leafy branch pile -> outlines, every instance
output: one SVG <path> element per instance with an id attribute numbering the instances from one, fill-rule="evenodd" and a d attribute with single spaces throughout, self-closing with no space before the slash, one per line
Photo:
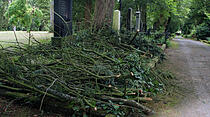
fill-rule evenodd
<path id="1" fill-rule="evenodd" d="M 6 96 L 18 99 L 25 102 L 38 103 L 41 109 L 50 105 L 62 110 L 69 109 L 74 111 L 71 112 L 84 112 L 103 116 L 110 113 L 120 116 L 128 116 L 130 111 L 125 110 L 137 110 L 138 113 L 150 114 L 153 111 L 141 104 L 151 100 L 148 96 L 155 93 L 160 92 L 164 89 L 166 82 L 165 77 L 162 76 L 154 70 L 150 69 L 147 65 L 153 57 L 158 56 L 153 54 L 152 51 L 156 51 L 157 48 L 153 50 L 143 51 L 125 43 L 117 43 L 118 37 L 109 31 L 104 31 L 96 33 L 86 32 L 85 31 L 77 35 L 64 39 L 63 46 L 62 48 L 56 49 L 48 44 L 38 44 L 33 46 L 2 48 L 0 51 L 0 95 Z M 149 45 L 140 45 L 146 47 Z M 163 53 L 160 50 L 159 55 Z M 154 48 L 157 44 L 153 44 Z"/>

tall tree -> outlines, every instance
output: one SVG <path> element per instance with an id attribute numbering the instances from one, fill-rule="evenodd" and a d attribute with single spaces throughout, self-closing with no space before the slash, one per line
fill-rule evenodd
<path id="1" fill-rule="evenodd" d="M 89 26 L 91 22 L 91 18 L 92 4 L 92 0 L 86 0 L 85 9 L 85 14 L 84 12 L 85 16 L 85 22 L 87 26 Z"/>
<path id="2" fill-rule="evenodd" d="M 141 31 L 146 32 L 147 28 L 147 8 L 148 0 L 139 0 L 137 1 L 138 7 L 137 5 L 138 9 L 139 11 L 140 9 L 141 15 Z"/>
<path id="3" fill-rule="evenodd" d="M 95 3 L 95 11 L 94 20 L 96 28 L 100 28 L 105 24 L 106 24 L 110 25 L 112 21 L 113 14 L 114 4 L 115 3 L 114 0 L 96 0 Z"/>

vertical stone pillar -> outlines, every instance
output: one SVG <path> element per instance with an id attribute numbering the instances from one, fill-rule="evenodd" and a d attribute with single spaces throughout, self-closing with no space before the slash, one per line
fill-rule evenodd
<path id="1" fill-rule="evenodd" d="M 113 30 L 118 31 L 120 31 L 120 11 L 119 10 L 115 10 L 114 12 L 113 19 L 113 25 L 112 28 L 113 26 Z"/>
<path id="2" fill-rule="evenodd" d="M 56 47 L 61 47 L 62 45 L 62 37 L 64 37 L 68 36 L 72 34 L 72 0 L 54 0 L 54 37 L 52 39 L 52 45 Z"/>
<path id="3" fill-rule="evenodd" d="M 72 34 L 72 0 L 54 0 L 54 37 L 64 37 Z"/>
<path id="4" fill-rule="evenodd" d="M 141 20 L 141 15 L 140 11 L 137 11 L 136 14 L 136 29 L 139 33 L 140 30 Z"/>
<path id="5" fill-rule="evenodd" d="M 120 34 L 121 24 L 121 12 L 119 10 L 115 10 L 113 16 L 113 27 L 112 25 L 113 30 L 115 30 L 118 34 L 119 35 Z M 121 38 L 120 37 L 118 41 L 119 41 L 120 44 L 121 42 Z"/>
<path id="6" fill-rule="evenodd" d="M 128 9 L 127 20 L 127 30 L 131 31 L 132 29 L 132 8 L 130 8 Z"/>

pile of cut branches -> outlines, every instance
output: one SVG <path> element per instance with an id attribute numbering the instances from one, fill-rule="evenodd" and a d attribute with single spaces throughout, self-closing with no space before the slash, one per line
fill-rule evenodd
<path id="1" fill-rule="evenodd" d="M 153 57 L 158 56 L 153 54 L 151 48 L 147 51 L 143 51 L 125 43 L 118 43 L 117 41 L 119 37 L 109 32 L 100 32 L 96 33 L 87 32 L 63 39 L 63 48 L 55 48 L 48 44 L 39 44 L 31 46 L 19 46 L 0 49 L 0 95 L 15 98 L 21 101 L 39 104 L 40 109 L 50 106 L 53 106 L 60 110 L 71 109 L 73 113 L 80 114 L 81 111 L 90 114 L 104 116 L 111 113 L 120 116 L 128 116 L 130 111 L 125 111 L 130 109 L 135 110 L 140 113 L 151 114 L 153 111 L 146 107 L 141 103 L 150 101 L 149 95 L 162 91 L 164 88 L 164 78 L 158 75 L 154 70 L 150 69 L 147 65 Z M 149 45 L 141 45 L 145 47 Z M 158 46 L 154 44 L 153 47 Z"/>

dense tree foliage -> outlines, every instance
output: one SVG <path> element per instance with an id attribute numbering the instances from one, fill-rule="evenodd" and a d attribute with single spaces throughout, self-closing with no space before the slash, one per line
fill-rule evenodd
<path id="1" fill-rule="evenodd" d="M 32 6 L 38 8 L 42 11 L 43 15 L 42 20 L 40 23 L 41 23 L 39 28 L 39 30 L 51 30 L 49 29 L 50 27 L 50 4 L 51 6 L 50 1 L 52 0 L 29 0 L 29 2 L 31 5 Z M 35 25 L 34 27 L 36 27 Z"/>
<path id="2" fill-rule="evenodd" d="M 185 20 L 185 23 L 182 30 L 183 30 L 183 33 L 189 35 L 191 38 L 191 36 L 196 37 L 199 39 L 206 39 L 206 37 L 210 37 L 210 10 L 209 1 L 205 0 L 192 0 L 191 7 L 190 6 L 190 11 Z"/>
<path id="3" fill-rule="evenodd" d="M 0 16 L 3 16 L 7 9 L 8 4 L 8 0 L 0 0 Z M 0 17 L 0 30 L 7 30 L 8 28 L 8 20 L 4 17 Z"/>
<path id="4" fill-rule="evenodd" d="M 9 6 L 7 12 L 6 11 L 5 16 L 9 19 L 9 23 L 14 26 L 20 25 L 29 30 L 31 29 L 31 26 L 33 23 L 38 26 L 40 25 L 40 21 L 42 16 L 42 12 L 38 9 L 29 5 L 26 0 L 14 0 Z"/>
<path id="5" fill-rule="evenodd" d="M 135 23 L 135 11 L 141 11 L 141 31 L 145 32 L 149 29 L 151 29 L 163 32 L 165 31 L 173 33 L 179 30 L 182 30 L 184 34 L 190 34 L 195 36 L 196 34 L 199 38 L 203 38 L 209 35 L 209 20 L 210 16 L 209 9 L 210 8 L 207 0 L 148 0 L 121 0 L 122 2 L 121 6 L 122 22 L 122 28 L 125 28 L 126 24 L 128 7 L 133 9 L 133 23 Z M 94 24 L 100 25 L 105 22 L 103 21 L 108 18 L 110 23 L 111 14 L 113 10 L 119 9 L 119 0 L 107 0 L 103 1 L 99 0 L 73 0 L 73 23 L 75 31 L 90 27 Z M 21 2 L 27 1 L 28 6 L 24 6 L 22 2 L 18 7 L 23 7 L 21 10 L 25 12 L 25 8 L 33 9 L 34 8 L 38 8 L 42 11 L 43 15 L 40 26 L 38 26 L 34 23 L 31 28 L 34 30 L 50 30 L 50 2 L 53 0 L 18 0 Z M 1 6 L 0 10 L 2 14 L 7 11 L 8 5 L 8 0 L 0 0 L 0 4 Z M 15 22 L 14 17 L 9 19 L 5 18 L 6 17 L 1 17 L 0 22 L 7 22 L 7 20 L 14 23 Z M 0 23 L 2 31 L 8 29 L 7 23 Z M 21 20 L 20 22 L 16 22 L 17 27 L 23 27 L 20 24 Z M 16 4 L 17 0 L 13 0 L 12 4 Z M 24 16 L 25 20 L 21 21 L 27 21 L 27 16 Z M 199 33 L 205 31 L 205 34 L 201 34 Z M 38 18 L 34 17 L 33 22 Z M 15 12 L 16 15 L 20 12 Z"/>

